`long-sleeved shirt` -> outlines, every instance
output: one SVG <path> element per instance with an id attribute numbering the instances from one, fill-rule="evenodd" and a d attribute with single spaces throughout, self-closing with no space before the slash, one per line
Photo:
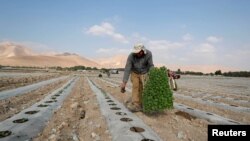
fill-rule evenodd
<path id="1" fill-rule="evenodd" d="M 143 55 L 145 56 L 140 57 L 140 58 L 135 55 L 134 53 L 130 53 L 130 55 L 128 56 L 125 68 L 125 70 L 123 78 L 123 82 L 127 83 L 126 82 L 128 81 L 130 73 L 131 73 L 131 71 L 136 73 L 139 74 L 144 74 L 148 72 L 150 68 L 154 66 L 153 62 L 152 55 L 151 51 L 147 50 L 146 49 L 146 54 Z"/>

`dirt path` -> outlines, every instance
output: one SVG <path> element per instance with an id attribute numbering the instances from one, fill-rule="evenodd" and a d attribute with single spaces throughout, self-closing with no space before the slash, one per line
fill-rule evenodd
<path id="1" fill-rule="evenodd" d="M 207 128 L 208 122 L 205 120 L 201 119 L 197 119 L 193 117 L 186 113 L 173 109 L 157 115 L 145 115 L 144 113 L 140 112 L 134 113 L 140 118 L 148 125 L 165 141 L 180 141 L 178 140 L 187 141 L 206 141 L 207 139 Z M 114 87 L 98 79 L 92 78 L 91 79 L 95 82 L 100 86 L 101 86 L 103 90 L 109 93 L 122 103 L 124 103 L 125 102 L 127 98 L 129 98 L 131 94 L 127 92 L 124 94 L 120 93 L 120 91 L 119 87 Z"/>
<path id="2" fill-rule="evenodd" d="M 2 121 L 18 113 L 22 110 L 25 109 L 30 106 L 39 101 L 48 95 L 49 93 L 50 92 L 60 87 L 70 79 L 65 79 L 67 80 L 61 80 L 50 84 L 33 91 L 30 92 L 26 94 L 21 95 L 8 98 L 9 99 L 0 100 L 0 121 Z"/>
<path id="3" fill-rule="evenodd" d="M 66 99 L 63 103 L 62 107 L 56 111 L 51 119 L 47 124 L 47 125 L 43 131 L 38 137 L 33 140 L 36 141 L 42 141 L 46 140 L 53 141 L 59 141 L 57 140 L 64 141 L 98 141 L 96 140 L 105 141 L 111 141 L 112 139 L 111 134 L 110 136 L 109 131 L 107 128 L 106 122 L 104 118 L 101 114 L 98 103 L 95 96 L 91 90 L 85 78 L 81 77 L 74 87 L 72 92 Z"/>

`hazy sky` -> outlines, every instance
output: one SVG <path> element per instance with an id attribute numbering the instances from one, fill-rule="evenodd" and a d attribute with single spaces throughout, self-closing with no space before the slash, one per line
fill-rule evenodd
<path id="1" fill-rule="evenodd" d="M 76 53 L 89 58 L 110 57 L 114 55 L 121 54 L 128 55 L 135 42 L 143 42 L 147 48 L 153 52 L 154 63 L 176 66 L 194 66 L 228 68 L 250 71 L 250 0 L 87 0 L 0 0 L 0 41 L 10 41 L 25 44 L 37 50 L 41 50 L 61 52 L 69 52 Z"/>

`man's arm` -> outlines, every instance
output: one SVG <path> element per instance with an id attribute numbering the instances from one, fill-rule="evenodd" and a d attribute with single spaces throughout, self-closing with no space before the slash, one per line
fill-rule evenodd
<path id="1" fill-rule="evenodd" d="M 153 58 L 152 53 L 148 51 L 149 55 L 148 64 L 149 69 L 153 67 L 154 67 L 153 60 Z"/>
<path id="2" fill-rule="evenodd" d="M 127 81 L 128 81 L 132 66 L 132 54 L 130 54 L 127 59 L 127 60 L 126 64 L 123 78 L 123 82 L 127 83 Z"/>
<path id="3" fill-rule="evenodd" d="M 130 54 L 127 59 L 127 60 L 124 73 L 123 77 L 123 81 L 121 85 L 121 88 L 124 89 L 125 89 L 127 82 L 128 81 L 132 66 L 132 54 Z"/>

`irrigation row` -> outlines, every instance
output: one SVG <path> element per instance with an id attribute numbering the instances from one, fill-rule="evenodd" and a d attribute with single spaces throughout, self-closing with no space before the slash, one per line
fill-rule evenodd
<path id="1" fill-rule="evenodd" d="M 193 98 L 209 99 L 221 99 L 236 103 L 241 104 L 248 104 L 250 101 L 248 100 L 247 100 L 246 96 L 241 96 L 234 94 L 227 94 L 227 96 L 215 95 L 211 94 L 211 92 L 209 93 L 204 92 L 202 93 L 198 92 L 190 94 L 190 92 L 188 91 L 184 91 L 180 90 L 179 92 L 183 94 L 182 95 L 187 95 L 192 97 Z M 230 97 L 228 96 L 234 96 L 239 97 L 241 98 L 236 98 Z M 184 94 L 184 93 L 188 92 L 188 94 Z"/>
<path id="2" fill-rule="evenodd" d="M 174 108 L 184 112 L 189 113 L 189 114 L 199 118 L 204 119 L 213 123 L 218 124 L 243 124 L 239 122 L 234 120 L 222 117 L 214 113 L 204 111 L 192 108 L 183 104 L 175 103 L 174 104 Z M 120 86 L 118 85 L 113 83 L 102 79 L 99 79 L 102 81 L 109 84 L 114 86 L 116 87 Z M 131 89 L 127 88 L 126 90 L 131 93 L 132 91 Z"/>
<path id="3" fill-rule="evenodd" d="M 204 104 L 217 107 L 218 108 L 220 108 L 233 111 L 235 112 L 239 112 L 250 113 L 250 108 L 239 106 L 226 104 L 224 103 L 220 103 L 209 100 L 198 98 L 192 98 L 192 96 L 187 96 L 177 93 L 174 94 L 174 95 L 179 98 L 185 99 L 197 102 L 197 103 Z"/>
<path id="4" fill-rule="evenodd" d="M 54 82 L 68 78 L 68 76 L 63 76 L 61 77 L 52 79 L 48 80 L 47 80 L 33 84 L 18 88 L 9 90 L 3 91 L 0 92 L 0 100 L 7 99 L 7 98 L 15 96 L 24 94 L 30 92 L 39 88 L 46 85 L 50 84 Z"/>
<path id="5" fill-rule="evenodd" d="M 102 90 L 97 84 L 93 82 L 88 79 L 88 81 L 92 90 L 93 90 L 97 97 L 102 114 L 105 116 L 108 126 L 110 132 L 114 141 L 162 141 L 162 139 L 149 127 L 139 118 L 134 114 L 132 113 L 119 102 L 108 93 Z"/>
<path id="6" fill-rule="evenodd" d="M 217 108 L 229 110 L 236 112 L 239 112 L 250 113 L 250 108 L 246 107 L 239 106 L 235 105 L 233 105 L 222 103 L 215 102 L 211 100 L 209 100 L 202 98 L 190 96 L 184 95 L 177 92 L 174 92 L 174 96 L 178 97 L 179 98 L 185 99 L 197 102 L 197 103 L 204 104 L 217 107 Z M 106 80 L 108 79 L 103 79 Z"/>
<path id="7" fill-rule="evenodd" d="M 212 94 L 204 93 L 192 93 L 194 94 L 190 94 L 186 97 L 189 97 L 193 99 L 197 98 L 198 99 L 201 101 L 205 101 L 205 99 L 207 98 L 222 99 L 236 103 L 241 104 L 246 104 L 250 102 L 247 100 L 243 100 L 235 98 L 228 97 L 222 96 L 216 96 Z M 250 108 L 237 106 L 237 108 L 235 108 L 236 106 L 237 105 L 222 104 L 221 102 L 223 108 L 224 107 L 231 109 L 229 108 L 231 108 L 235 109 L 235 111 L 249 112 L 250 110 Z M 102 78 L 105 80 L 116 83 L 120 83 L 120 81 L 109 79 L 111 78 Z M 210 103 L 216 103 L 211 100 L 206 100 L 207 101 L 208 101 L 208 105 Z M 175 92 L 174 91 L 175 95 L 176 95 L 176 94 L 181 96 L 184 94 L 178 94 Z M 218 107 L 220 107 L 220 104 L 219 106 L 217 102 Z M 130 87 L 131 85 L 129 84 L 128 86 Z M 183 96 L 183 97 L 184 98 L 186 95 Z M 178 92 L 183 92 L 181 91 L 180 91 Z M 225 106 L 229 106 L 227 107 Z"/>
<path id="8" fill-rule="evenodd" d="M 79 79 L 75 78 L 70 79 L 67 83 L 44 98 L 44 99 L 15 115 L 10 118 L 0 122 L 0 141 L 16 141 L 27 140 L 31 140 L 39 134 L 44 127 L 46 123 L 51 117 L 53 115 L 53 111 L 54 111 L 59 108 L 66 97 L 70 94 L 75 82 Z"/>

